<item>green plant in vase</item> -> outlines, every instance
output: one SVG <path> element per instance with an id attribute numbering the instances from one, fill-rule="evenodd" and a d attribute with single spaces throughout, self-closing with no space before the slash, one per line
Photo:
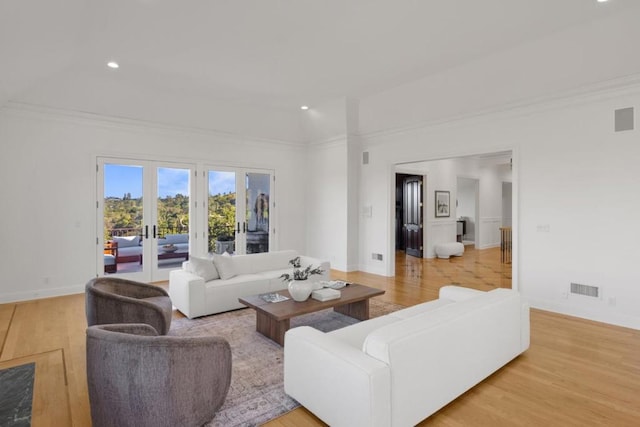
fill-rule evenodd
<path id="1" fill-rule="evenodd" d="M 303 268 L 301 265 L 300 257 L 296 257 L 288 262 L 294 267 L 292 274 L 285 273 L 280 276 L 284 282 L 288 282 L 288 286 L 289 292 L 295 301 L 304 301 L 309 298 L 314 286 L 308 279 L 313 275 L 319 275 L 325 272 L 320 266 L 314 268 L 311 264 Z"/>

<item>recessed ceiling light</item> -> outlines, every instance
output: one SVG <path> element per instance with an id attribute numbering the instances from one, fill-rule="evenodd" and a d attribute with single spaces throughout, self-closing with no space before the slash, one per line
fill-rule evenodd
<path id="1" fill-rule="evenodd" d="M 597 0 L 597 2 L 604 3 L 602 2 L 606 2 L 609 0 Z"/>
<path id="2" fill-rule="evenodd" d="M 300 107 L 302 111 L 303 110 L 308 110 L 309 108 L 309 106 L 305 105 L 304 105 Z"/>
<path id="3" fill-rule="evenodd" d="M 111 61 L 107 63 L 108 68 L 117 69 L 119 68 L 119 64 L 118 63 L 114 61 Z"/>

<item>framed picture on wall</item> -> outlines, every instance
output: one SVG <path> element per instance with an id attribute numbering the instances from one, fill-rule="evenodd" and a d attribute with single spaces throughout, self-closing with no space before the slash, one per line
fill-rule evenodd
<path id="1" fill-rule="evenodd" d="M 439 191 L 435 190 L 435 217 L 450 217 L 450 191 Z"/>

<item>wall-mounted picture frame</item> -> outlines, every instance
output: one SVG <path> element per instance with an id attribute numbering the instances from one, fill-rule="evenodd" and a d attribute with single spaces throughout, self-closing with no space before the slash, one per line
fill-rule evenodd
<path id="1" fill-rule="evenodd" d="M 435 217 L 450 217 L 450 191 L 441 191 L 435 190 Z"/>

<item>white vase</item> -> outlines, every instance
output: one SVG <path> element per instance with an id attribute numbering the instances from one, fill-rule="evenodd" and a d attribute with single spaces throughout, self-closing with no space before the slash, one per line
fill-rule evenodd
<path id="1" fill-rule="evenodd" d="M 288 289 L 290 294 L 294 300 L 299 302 L 306 301 L 309 297 L 313 289 L 313 282 L 306 280 L 291 280 L 288 284 Z"/>

